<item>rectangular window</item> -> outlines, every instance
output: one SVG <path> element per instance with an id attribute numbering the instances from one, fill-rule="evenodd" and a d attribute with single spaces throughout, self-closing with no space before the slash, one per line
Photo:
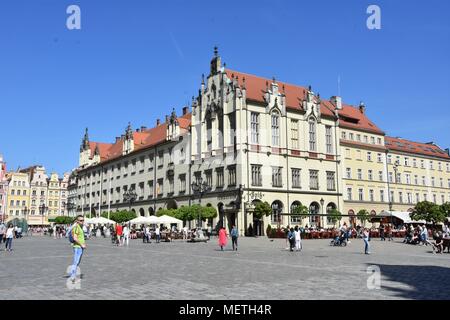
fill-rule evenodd
<path id="1" fill-rule="evenodd" d="M 372 181 L 373 179 L 373 171 L 372 170 L 368 170 L 368 180 Z"/>
<path id="2" fill-rule="evenodd" d="M 440 187 L 443 188 L 443 178 L 440 178 Z"/>
<path id="3" fill-rule="evenodd" d="M 272 186 L 275 187 L 282 187 L 282 167 L 272 167 Z"/>
<path id="4" fill-rule="evenodd" d="M 380 201 L 383 202 L 384 202 L 384 190 L 380 190 Z"/>
<path id="5" fill-rule="evenodd" d="M 406 157 L 404 159 L 404 164 L 405 166 L 409 166 L 409 159 L 410 158 Z"/>
<path id="6" fill-rule="evenodd" d="M 259 113 L 252 112 L 251 115 L 251 142 L 254 144 L 259 144 Z"/>
<path id="7" fill-rule="evenodd" d="M 377 144 L 380 145 L 382 144 L 382 142 L 381 138 L 377 138 Z"/>
<path id="8" fill-rule="evenodd" d="M 341 133 L 341 138 L 345 140 L 346 140 L 346 133 L 347 132 L 343 131 Z"/>
<path id="9" fill-rule="evenodd" d="M 445 202 L 445 196 L 443 195 L 441 195 L 441 204 L 444 204 Z"/>
<path id="10" fill-rule="evenodd" d="M 292 168 L 292 187 L 295 188 L 301 188 L 301 180 L 300 178 L 301 170 L 299 169 Z"/>
<path id="11" fill-rule="evenodd" d="M 417 185 L 418 185 L 418 175 L 415 175 L 414 178 L 414 184 Z"/>
<path id="12" fill-rule="evenodd" d="M 425 167 L 424 160 L 421 160 L 421 168 L 424 169 Z"/>
<path id="13" fill-rule="evenodd" d="M 433 194 L 433 201 L 436 205 L 437 203 L 437 199 L 436 194 Z"/>
<path id="14" fill-rule="evenodd" d="M 328 191 L 332 191 L 336 190 L 335 181 L 335 172 L 333 172 L 327 171 L 327 189 Z"/>
<path id="15" fill-rule="evenodd" d="M 351 202 L 352 198 L 352 188 L 347 188 L 347 200 L 350 200 Z"/>
<path id="16" fill-rule="evenodd" d="M 217 168 L 216 171 L 217 175 L 217 179 L 216 184 L 217 188 L 223 188 L 224 186 L 224 172 L 223 168 Z"/>
<path id="17" fill-rule="evenodd" d="M 367 161 L 372 161 L 372 153 L 371 152 L 367 152 Z"/>
<path id="18" fill-rule="evenodd" d="M 430 160 L 429 165 L 430 170 L 431 170 L 435 169 L 433 167 L 433 161 L 431 161 Z"/>
<path id="19" fill-rule="evenodd" d="M 450 172 L 450 165 L 448 162 L 446 165 L 446 171 L 449 172 Z"/>
<path id="20" fill-rule="evenodd" d="M 351 168 L 346 168 L 346 175 L 347 179 L 351 179 Z"/>
<path id="21" fill-rule="evenodd" d="M 403 203 L 403 193 L 401 192 L 397 193 L 399 194 L 399 203 Z"/>
<path id="22" fill-rule="evenodd" d="M 441 171 L 442 171 L 442 166 L 441 162 L 438 162 L 438 170 Z"/>
<path id="23" fill-rule="evenodd" d="M 368 143 L 368 136 L 364 135 L 364 143 Z"/>
<path id="24" fill-rule="evenodd" d="M 326 153 L 331 154 L 333 153 L 332 142 L 332 128 L 331 126 L 327 126 L 325 127 L 326 131 Z"/>
<path id="25" fill-rule="evenodd" d="M 383 181 L 383 171 L 379 171 L 379 181 Z"/>
<path id="26" fill-rule="evenodd" d="M 357 150 L 356 153 L 356 159 L 358 160 L 362 160 L 362 154 L 361 150 Z"/>
<path id="27" fill-rule="evenodd" d="M 151 181 L 148 181 L 149 191 L 148 197 L 151 198 L 153 198 L 154 194 L 153 195 L 154 191 L 153 184 L 153 180 L 149 180 Z M 119 192 L 121 191 L 119 190 L 118 190 Z"/>
<path id="28" fill-rule="evenodd" d="M 280 146 L 280 117 L 278 113 L 276 112 L 274 112 L 271 117 L 272 135 L 272 146 L 276 146 L 274 147 Z"/>
<path id="29" fill-rule="evenodd" d="M 299 149 L 299 124 L 298 120 L 291 119 L 291 140 L 292 148 L 295 149 Z"/>
<path id="30" fill-rule="evenodd" d="M 347 158 L 351 158 L 351 150 L 348 148 L 346 148 L 345 151 L 345 157 Z"/>
<path id="31" fill-rule="evenodd" d="M 412 194 L 408 192 L 407 194 L 407 198 L 408 204 L 412 204 Z"/>
<path id="32" fill-rule="evenodd" d="M 168 178 L 169 182 L 169 194 L 173 194 L 174 192 L 174 178 L 172 177 L 170 177 Z"/>
<path id="33" fill-rule="evenodd" d="M 236 167 L 234 166 L 230 166 L 232 167 L 228 167 L 228 186 L 235 186 L 236 184 Z"/>
<path id="34" fill-rule="evenodd" d="M 358 169 L 357 174 L 357 178 L 358 180 L 362 180 L 362 169 Z"/>
<path id="35" fill-rule="evenodd" d="M 416 168 L 417 168 L 417 159 L 413 158 L 413 167 Z"/>
<path id="36" fill-rule="evenodd" d="M 419 193 L 416 193 L 416 203 L 420 202 L 420 197 Z"/>
<path id="37" fill-rule="evenodd" d="M 356 141 L 359 141 L 360 143 L 361 139 L 361 135 L 360 134 L 356 134 Z"/>
<path id="38" fill-rule="evenodd" d="M 369 138 L 371 139 L 371 144 L 375 144 L 375 138 L 373 137 Z"/>
<path id="39" fill-rule="evenodd" d="M 397 173 L 396 176 L 396 183 L 402 183 L 401 180 L 402 182 L 401 177 L 401 173 Z"/>
<path id="40" fill-rule="evenodd" d="M 374 202 L 374 191 L 375 190 L 371 189 L 369 191 L 369 200 L 370 202 Z"/>
<path id="41" fill-rule="evenodd" d="M 394 203 L 395 202 L 394 191 L 390 191 L 390 198 L 392 203 Z"/>
<path id="42" fill-rule="evenodd" d="M 354 140 L 354 134 L 350 132 L 349 135 L 349 140 Z"/>
<path id="43" fill-rule="evenodd" d="M 314 119 L 312 117 L 309 121 L 309 147 L 310 151 L 316 151 L 316 124 Z"/>
<path id="44" fill-rule="evenodd" d="M 209 187 L 212 187 L 213 185 L 213 179 L 212 170 L 206 170 L 205 172 L 206 182 Z"/>
<path id="45" fill-rule="evenodd" d="M 253 165 L 252 164 L 251 169 L 252 186 L 262 186 L 262 181 L 261 170 L 262 166 L 260 165 Z"/>
<path id="46" fill-rule="evenodd" d="M 364 201 L 363 193 L 363 189 L 359 188 L 361 189 L 358 189 L 359 202 L 360 201 Z"/>
<path id="47" fill-rule="evenodd" d="M 434 187 L 435 187 L 435 178 L 433 177 L 431 177 L 431 186 Z"/>
<path id="48" fill-rule="evenodd" d="M 157 180 L 157 195 L 159 196 L 163 194 L 164 190 L 164 181 L 162 178 Z"/>
<path id="49" fill-rule="evenodd" d="M 392 156 L 389 154 L 387 157 L 387 163 L 390 164 L 392 163 Z"/>
<path id="50" fill-rule="evenodd" d="M 148 170 L 149 171 L 153 170 L 154 164 L 154 155 L 152 154 L 151 153 L 148 157 L 149 161 L 149 165 Z"/>
<path id="51" fill-rule="evenodd" d="M 310 189 L 313 190 L 318 190 L 319 188 L 318 170 L 309 170 L 310 174 Z"/>
<path id="52" fill-rule="evenodd" d="M 159 151 L 158 154 L 158 168 L 159 168 L 163 167 L 164 163 L 164 153 L 163 151 Z"/>
<path id="53" fill-rule="evenodd" d="M 427 201 L 427 194 L 425 193 L 424 192 L 423 197 L 424 201 Z"/>
<path id="54" fill-rule="evenodd" d="M 426 186 L 426 177 L 424 176 L 422 176 L 422 185 L 425 186 Z"/>
<path id="55" fill-rule="evenodd" d="M 406 175 L 405 173 L 406 180 L 406 184 L 411 184 L 411 180 L 410 175 L 408 172 Z"/>
<path id="56" fill-rule="evenodd" d="M 382 155 L 381 153 L 377 153 L 377 160 L 380 164 L 383 160 Z"/>

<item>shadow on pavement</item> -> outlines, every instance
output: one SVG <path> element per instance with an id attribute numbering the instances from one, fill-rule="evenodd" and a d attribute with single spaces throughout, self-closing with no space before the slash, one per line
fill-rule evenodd
<path id="1" fill-rule="evenodd" d="M 437 300 L 450 299 L 450 267 L 432 266 L 395 265 L 388 265 L 376 264 L 380 267 L 381 275 L 381 289 L 391 291 L 395 296 L 408 299 L 421 300 Z M 400 288 L 395 286 L 395 284 L 387 286 L 382 282 L 387 280 L 400 283 L 409 287 L 410 288 Z"/>

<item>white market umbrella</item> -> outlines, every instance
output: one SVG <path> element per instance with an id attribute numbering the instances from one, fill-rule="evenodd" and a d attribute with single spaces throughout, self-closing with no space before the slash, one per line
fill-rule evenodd
<path id="1" fill-rule="evenodd" d="M 181 226 L 183 222 L 181 222 L 183 221 L 178 219 L 167 215 L 164 215 L 159 217 L 160 221 L 160 223 L 165 224 L 178 224 L 176 225 Z"/>
<path id="2" fill-rule="evenodd" d="M 144 224 L 157 224 L 161 223 L 159 218 L 155 216 L 141 217 L 143 216 L 132 219 L 126 223 L 131 224 L 137 224 L 135 225 Z"/>
<path id="3" fill-rule="evenodd" d="M 85 223 L 88 224 L 116 224 L 116 222 L 112 220 L 102 217 L 96 217 L 94 218 L 89 218 L 85 220 Z"/>

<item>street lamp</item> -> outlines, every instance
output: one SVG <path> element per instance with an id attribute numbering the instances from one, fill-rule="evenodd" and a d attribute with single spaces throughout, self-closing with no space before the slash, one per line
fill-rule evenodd
<path id="1" fill-rule="evenodd" d="M 398 166 L 399 168 L 400 164 L 398 160 L 393 164 L 394 174 L 395 176 L 394 179 L 396 185 L 398 183 L 397 178 Z M 388 183 L 389 201 L 389 211 L 392 211 L 393 209 L 393 202 L 389 186 L 389 180 L 388 178 Z"/>
<path id="2" fill-rule="evenodd" d="M 192 182 L 191 186 L 192 190 L 194 193 L 194 195 L 199 195 L 199 203 L 201 206 L 201 200 L 204 194 L 210 191 L 211 191 L 212 187 L 208 185 L 208 184 L 205 180 L 204 182 L 202 177 L 200 177 L 197 181 L 193 182 Z M 198 225 L 201 226 L 201 212 L 199 209 L 199 218 Z"/>
<path id="3" fill-rule="evenodd" d="M 123 195 L 124 199 L 124 202 L 128 202 L 129 204 L 129 211 L 131 211 L 131 206 L 133 202 L 137 199 L 137 195 L 133 188 L 132 190 L 125 191 Z"/>
<path id="4" fill-rule="evenodd" d="M 45 205 L 45 203 L 42 203 L 39 207 L 40 214 L 42 215 L 42 227 L 44 227 L 44 217 L 45 213 L 48 209 L 48 206 Z"/>
<path id="5" fill-rule="evenodd" d="M 323 214 L 324 214 L 323 210 L 324 206 L 324 202 L 325 202 L 323 198 L 321 198 L 320 201 L 321 206 L 322 218 L 318 221 L 323 222 L 321 221 L 323 218 Z M 321 226 L 322 222 L 321 224 L 320 222 L 320 228 Z"/>

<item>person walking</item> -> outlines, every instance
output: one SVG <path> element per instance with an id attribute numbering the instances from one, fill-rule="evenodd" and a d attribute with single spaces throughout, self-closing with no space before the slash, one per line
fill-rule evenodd
<path id="1" fill-rule="evenodd" d="M 295 247 L 296 251 L 300 251 L 302 250 L 301 235 L 301 231 L 300 231 L 298 226 L 296 226 L 294 230 L 295 238 Z"/>
<path id="2" fill-rule="evenodd" d="M 7 229 L 4 223 L 1 223 L 0 226 L 0 244 L 4 241 L 5 237 L 6 229 Z"/>
<path id="3" fill-rule="evenodd" d="M 222 227 L 219 231 L 219 240 L 218 238 L 219 245 L 221 249 L 221 251 L 223 251 L 223 247 L 226 246 L 227 242 L 227 235 L 225 227 Z"/>
<path id="4" fill-rule="evenodd" d="M 234 224 L 231 231 L 232 245 L 233 251 L 237 251 L 238 249 L 238 231 L 235 225 Z"/>
<path id="5" fill-rule="evenodd" d="M 6 243 L 5 247 L 6 251 L 11 252 L 12 250 L 12 239 L 16 237 L 15 234 L 15 229 L 13 225 L 11 224 L 9 224 L 8 228 L 5 235 Z"/>
<path id="6" fill-rule="evenodd" d="M 385 241 L 385 227 L 383 223 L 381 223 L 379 227 L 380 241 Z"/>
<path id="7" fill-rule="evenodd" d="M 129 246 L 129 244 L 130 231 L 129 227 L 125 224 L 124 223 L 123 230 L 123 244 L 124 246 L 126 242 L 126 246 Z"/>
<path id="8" fill-rule="evenodd" d="M 370 248 L 369 241 L 370 234 L 368 229 L 366 228 L 364 228 L 364 230 L 362 234 L 365 245 L 365 254 L 370 254 Z"/>
<path id="9" fill-rule="evenodd" d="M 70 230 L 69 238 L 72 243 L 73 251 L 73 259 L 69 277 L 73 284 L 75 283 L 77 270 L 82 258 L 83 253 L 86 248 L 85 240 L 84 231 L 82 227 L 84 223 L 84 218 L 82 215 L 78 215 L 75 221 L 75 223 Z"/>
<path id="10" fill-rule="evenodd" d="M 160 228 L 157 224 L 155 231 L 156 241 L 156 243 L 160 243 L 160 231 L 161 233 Z"/>
<path id="11" fill-rule="evenodd" d="M 294 228 L 291 227 L 288 232 L 287 237 L 287 238 L 289 242 L 289 249 L 292 253 L 294 246 L 295 248 L 295 237 Z"/>
<path id="12" fill-rule="evenodd" d="M 122 245 L 122 241 L 123 229 L 121 224 L 120 226 L 119 222 L 116 226 L 116 231 L 117 245 L 120 246 Z"/>

